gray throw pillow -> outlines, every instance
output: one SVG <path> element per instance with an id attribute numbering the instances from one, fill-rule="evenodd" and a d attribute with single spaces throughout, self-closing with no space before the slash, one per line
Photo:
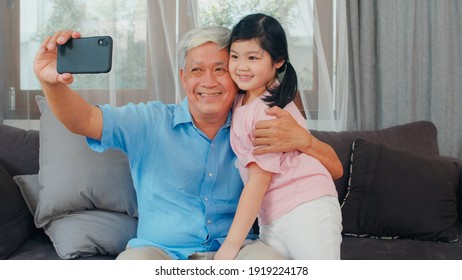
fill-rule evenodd
<path id="1" fill-rule="evenodd" d="M 43 229 L 52 241 L 58 256 L 65 259 L 70 259 L 82 257 L 88 257 L 97 254 L 101 254 L 116 255 L 123 251 L 129 239 L 133 238 L 136 234 L 137 220 L 134 218 L 122 213 L 99 210 L 84 210 L 86 211 L 73 212 L 49 222 Z M 41 188 L 37 174 L 33 175 L 19 175 L 14 178 L 31 213 L 35 213 L 39 199 L 40 190 Z"/>
<path id="2" fill-rule="evenodd" d="M 128 241 L 136 236 L 137 220 L 125 214 L 100 210 L 84 210 L 86 211 L 75 212 L 54 220 L 43 228 L 52 241 L 57 253 L 61 258 L 68 259 L 72 259 L 82 257 L 89 257 L 97 254 L 106 255 L 117 255 L 125 249 Z"/>
<path id="3" fill-rule="evenodd" d="M 38 175 L 18 175 L 15 179 L 30 211 L 35 214 L 35 220 L 36 226 L 42 228 L 52 241 L 58 255 L 62 258 L 66 259 L 91 256 L 97 254 L 106 254 L 115 255 L 123 251 L 128 241 L 136 235 L 137 221 L 137 205 L 131 176 L 126 156 L 122 153 L 117 151 L 109 151 L 102 153 L 97 153 L 88 148 L 84 137 L 70 133 L 54 116 L 48 107 L 44 97 L 38 95 L 37 102 L 42 113 L 40 121 L 40 169 Z"/>
<path id="4" fill-rule="evenodd" d="M 87 147 L 85 137 L 73 134 L 66 129 L 56 118 L 50 110 L 44 97 L 37 95 L 37 102 L 41 112 L 40 129 L 39 181 L 42 186 L 35 216 L 35 222 L 38 227 L 42 227 L 48 224 L 51 220 L 62 217 L 71 212 L 96 209 L 125 213 L 132 217 L 137 217 L 137 205 L 131 176 L 127 159 L 125 155 L 119 151 L 112 150 L 101 153 L 96 153 Z"/>
<path id="5" fill-rule="evenodd" d="M 39 200 L 39 196 L 41 188 L 38 177 L 38 174 L 34 174 L 30 175 L 19 175 L 12 177 L 18 186 L 22 196 L 32 216 L 34 217 L 37 206 Z"/>

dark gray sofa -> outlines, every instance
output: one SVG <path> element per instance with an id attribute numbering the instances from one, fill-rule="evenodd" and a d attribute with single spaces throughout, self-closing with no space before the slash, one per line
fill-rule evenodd
<path id="1" fill-rule="evenodd" d="M 394 154 L 397 158 L 390 157 L 388 158 L 375 156 L 378 161 L 383 160 L 388 166 L 372 169 L 383 174 L 368 174 L 370 177 L 368 183 L 372 184 L 389 176 L 389 183 L 390 187 L 414 188 L 415 194 L 408 201 L 404 199 L 401 203 L 403 209 L 397 209 L 399 214 L 405 216 L 407 209 L 414 208 L 412 214 L 417 222 L 420 218 L 420 213 L 426 210 L 440 211 L 427 221 L 431 224 L 437 224 L 438 215 L 442 215 L 450 221 L 455 221 L 452 235 L 456 234 L 462 240 L 462 188 L 462 173 L 461 168 L 462 160 L 439 155 L 437 136 L 437 129 L 433 123 L 428 121 L 419 121 L 374 131 L 349 131 L 337 132 L 311 131 L 317 138 L 331 145 L 337 153 L 343 165 L 344 173 L 342 177 L 335 182 L 341 204 L 347 194 L 349 179 L 353 179 L 355 169 L 351 170 L 352 152 L 352 145 L 355 139 L 361 138 L 384 143 L 404 152 L 396 150 Z M 395 239 L 385 238 L 343 236 L 341 255 L 342 259 L 357 260 L 371 259 L 394 260 L 408 259 L 419 260 L 427 260 L 462 259 L 462 241 L 442 242 L 415 240 L 408 237 L 403 237 Z M 428 194 L 424 188 L 427 179 L 433 181 L 427 185 L 427 190 L 431 187 L 438 188 L 443 186 L 454 185 L 451 192 L 445 199 L 450 200 L 450 204 L 441 204 L 433 208 L 426 204 L 421 208 L 417 205 L 417 199 Z M 347 222 L 345 215 L 346 202 L 342 209 L 343 223 Z M 392 196 L 387 202 L 393 207 L 397 206 Z M 452 168 L 453 172 L 443 173 L 448 167 Z M 368 207 L 378 208 L 378 204 L 373 204 Z M 450 173 L 452 179 L 451 183 L 447 182 Z M 412 177 L 407 173 L 413 173 L 418 175 Z M 360 213 L 364 217 L 368 213 Z M 420 161 L 427 163 L 420 165 Z M 391 154 L 389 146 L 387 151 Z M 412 157 L 413 153 L 418 156 Z M 406 185 L 410 180 L 411 184 Z M 432 215 L 427 212 L 425 215 Z M 430 209 L 421 209 L 426 207 Z"/>
<path id="2" fill-rule="evenodd" d="M 344 168 L 344 176 L 335 182 L 339 195 L 339 200 L 343 205 L 342 212 L 350 212 L 343 219 L 350 224 L 343 227 L 349 231 L 357 231 L 344 236 L 342 244 L 342 259 L 428 259 L 432 260 L 443 259 L 462 259 L 462 242 L 454 238 L 454 234 L 462 238 L 461 207 L 457 202 L 461 199 L 459 193 L 461 177 L 460 160 L 439 156 L 437 141 L 437 129 L 431 122 L 420 121 L 375 131 L 351 131 L 337 132 L 311 131 L 317 138 L 331 145 L 337 153 Z M 437 188 L 435 196 L 444 201 L 433 208 L 417 210 L 419 201 L 410 201 L 408 206 L 398 209 L 404 218 L 408 208 L 414 210 L 409 215 L 416 218 L 409 222 L 412 226 L 403 230 L 400 223 L 396 226 L 393 220 L 396 215 L 387 216 L 390 210 L 385 213 L 375 212 L 374 205 L 380 205 L 381 197 L 393 194 L 394 184 L 388 184 L 379 188 L 391 188 L 390 192 L 378 195 L 378 202 L 368 197 L 368 208 L 364 208 L 364 203 L 354 204 L 368 193 L 367 188 L 375 188 L 376 183 L 386 182 L 387 178 L 398 176 L 400 183 L 406 184 L 406 174 L 419 171 L 419 160 L 427 163 L 422 172 L 430 175 L 435 166 L 443 165 L 442 171 L 434 176 L 435 180 L 442 176 L 448 194 L 442 193 L 441 188 Z M 35 227 L 33 218 L 30 212 L 13 225 L 1 225 L 8 234 L 2 234 L 0 248 L 2 257 L 9 259 L 60 259 L 52 243 L 43 230 Z M 39 170 L 39 133 L 35 131 L 27 131 L 0 124 L 0 163 L 11 177 L 23 174 L 37 174 Z M 365 167 L 355 166 L 351 163 L 352 152 L 358 162 L 361 157 L 366 157 L 368 162 Z M 87 256 L 82 259 L 115 259 L 114 255 L 98 254 L 94 256 Z M 399 159 L 393 164 L 383 167 L 380 162 L 388 162 L 394 158 L 385 154 L 391 154 L 395 157 L 405 158 L 409 157 L 408 161 Z M 403 201 L 396 201 L 388 196 L 386 203 L 392 209 L 400 206 Z M 421 186 L 423 190 L 415 200 L 421 199 L 425 204 L 426 188 L 433 188 L 434 182 L 429 186 Z M 422 223 L 437 232 L 422 232 L 420 210 L 425 215 Z M 445 178 L 445 163 L 449 163 L 450 177 L 460 177 L 448 182 Z M 24 201 L 18 201 L 18 213 L 27 207 Z M 420 184 L 419 180 L 426 180 L 425 176 L 415 176 L 415 184 Z M 365 139 L 373 141 L 359 145 L 357 139 Z M 366 191 L 356 191 L 361 184 L 366 185 Z M 363 182 L 361 174 L 365 174 L 369 179 Z M 384 227 L 381 221 L 391 221 Z M 385 231 L 385 236 L 378 236 L 381 231 Z M 358 231 L 376 231 L 371 234 Z M 403 168 L 400 164 L 404 164 L 405 172 L 400 173 Z M 392 227 L 392 231 L 387 231 L 387 226 Z M 413 170 L 406 170 L 410 164 Z M 433 241 L 439 239 L 451 242 Z M 19 191 L 13 194 L 18 198 Z M 353 142 L 356 145 L 353 152 Z"/>

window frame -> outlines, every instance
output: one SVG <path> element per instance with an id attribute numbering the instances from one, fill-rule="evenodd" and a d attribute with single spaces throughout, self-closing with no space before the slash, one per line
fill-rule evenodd
<path id="1" fill-rule="evenodd" d="M 20 60 L 21 60 L 20 43 L 20 34 L 21 30 L 20 21 L 20 10 L 21 0 L 8 0 L 8 8 L 11 4 L 12 9 L 1 9 L 0 12 L 1 23 L 0 30 L 2 34 L 6 34 L 8 44 L 0 44 L 0 52 L 5 55 L 4 65 L 0 66 L 0 84 L 0 101 L 3 115 L 0 119 L 11 120 L 16 119 L 20 120 L 35 119 L 39 119 L 41 114 L 35 99 L 36 95 L 44 95 L 41 89 L 21 89 Z M 151 86 L 147 79 L 145 88 L 119 88 L 115 89 L 116 99 L 116 105 L 122 105 L 131 102 L 140 102 L 145 100 Z M 97 104 L 108 103 L 109 89 L 78 89 L 80 95 L 90 98 L 92 103 Z M 15 110 L 9 110 L 9 103 L 8 88 L 11 86 L 15 87 L 16 96 L 15 97 L 16 103 Z M 146 78 L 152 74 L 151 65 L 146 62 Z M 149 52 L 146 51 L 147 61 L 149 61 Z M 146 40 L 146 49 L 149 48 L 149 42 Z"/>
<path id="2" fill-rule="evenodd" d="M 38 111 L 38 107 L 34 102 L 30 102 L 30 97 L 29 93 L 21 90 L 20 87 L 20 6 L 20 0 L 9 0 L 4 2 L 7 8 L 2 8 L 0 11 L 2 21 L 0 25 L 1 34 L 6 34 L 7 40 L 1 40 L 8 43 L 0 44 L 0 52 L 6 57 L 2 57 L 2 61 L 5 61 L 0 68 L 0 75 L 2 78 L 0 82 L 1 100 L 3 115 L 3 119 L 22 119 L 31 115 L 28 108 L 35 106 L 34 111 Z M 10 87 L 14 87 L 16 93 L 15 98 L 16 104 L 16 110 L 10 110 L 9 97 L 8 91 Z"/>

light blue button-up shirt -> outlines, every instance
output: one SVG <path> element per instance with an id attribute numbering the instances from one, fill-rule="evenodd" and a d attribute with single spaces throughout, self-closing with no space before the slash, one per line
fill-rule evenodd
<path id="1" fill-rule="evenodd" d="M 129 247 L 152 246 L 161 248 L 176 259 L 186 259 L 195 252 L 216 251 L 226 236 L 232 222 L 243 185 L 234 163 L 236 158 L 230 146 L 229 135 L 231 112 L 223 126 L 212 141 L 204 133 L 193 124 L 188 108 L 188 102 L 186 98 L 180 105 L 166 105 L 160 102 L 133 104 L 115 108 L 108 105 L 100 107 L 103 113 L 103 130 L 101 142 L 88 138 L 89 147 L 98 152 L 110 148 L 120 149 L 127 154 L 137 196 L 139 219 L 137 233 L 137 237 L 129 241 Z M 248 235 L 253 239 L 257 236 Z"/>

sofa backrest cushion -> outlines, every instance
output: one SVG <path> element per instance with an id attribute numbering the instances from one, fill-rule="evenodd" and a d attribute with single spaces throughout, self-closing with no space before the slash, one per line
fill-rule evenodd
<path id="1" fill-rule="evenodd" d="M 24 241 L 28 239 L 35 229 L 32 216 L 29 211 L 14 180 L 2 165 L 0 163 L 0 246 L 0 259 L 4 259 L 17 250 L 21 246 Z"/>
<path id="2" fill-rule="evenodd" d="M 377 141 L 390 145 L 396 148 L 408 151 L 408 152 L 424 156 L 438 156 L 439 152 L 437 140 L 437 130 L 435 125 L 429 121 L 418 121 L 410 123 L 391 127 L 379 130 L 359 131 L 345 131 L 339 132 L 311 130 L 311 133 L 320 140 L 332 146 L 336 152 L 343 166 L 343 176 L 335 181 L 336 186 L 339 196 L 339 200 L 342 202 L 347 191 L 347 185 L 350 173 L 350 158 L 352 150 L 352 145 L 355 139 L 360 138 Z"/>
<path id="3" fill-rule="evenodd" d="M 23 174 L 37 174 L 39 169 L 39 132 L 34 130 L 27 131 L 22 129 L 0 124 L 0 162 L 8 172 L 12 176 Z"/>

